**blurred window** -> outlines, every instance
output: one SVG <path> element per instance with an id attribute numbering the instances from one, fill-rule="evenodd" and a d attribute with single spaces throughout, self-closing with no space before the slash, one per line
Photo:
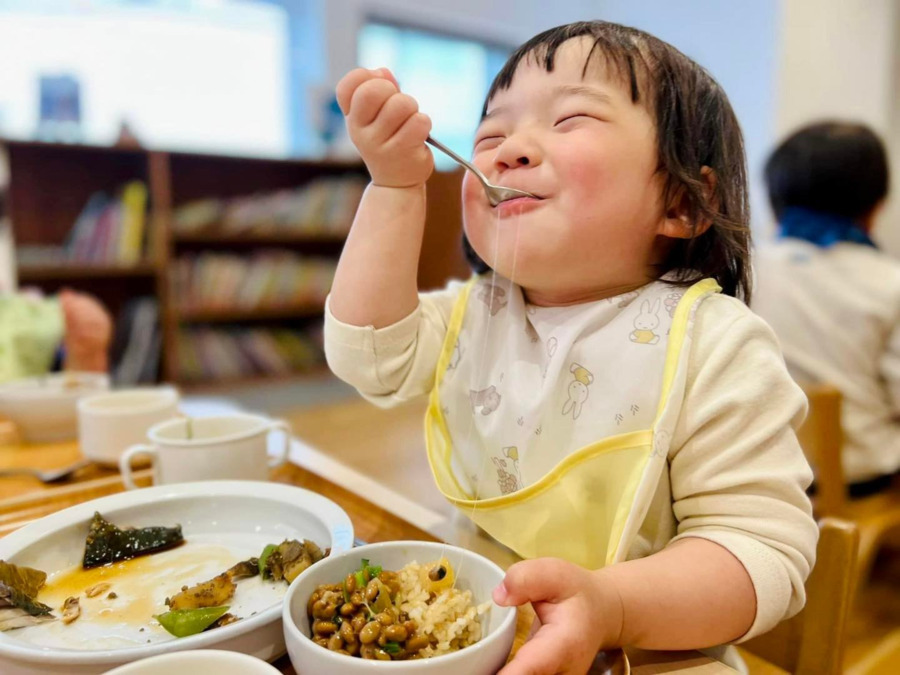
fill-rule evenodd
<path id="1" fill-rule="evenodd" d="M 283 7 L 263 3 L 213 0 L 0 0 L 0 103 L 0 136 L 108 144 L 117 139 L 123 121 L 143 145 L 154 147 L 242 154 L 286 155 L 290 149 L 288 66 L 288 16 Z"/>

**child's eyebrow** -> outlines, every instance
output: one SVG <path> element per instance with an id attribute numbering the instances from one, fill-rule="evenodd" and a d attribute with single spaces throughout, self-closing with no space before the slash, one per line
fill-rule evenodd
<path id="1" fill-rule="evenodd" d="M 561 85 L 554 88 L 553 93 L 554 97 L 575 96 L 582 96 L 590 98 L 600 103 L 609 105 L 612 104 L 612 98 L 605 93 L 593 87 L 581 85 Z"/>
<path id="2" fill-rule="evenodd" d="M 612 98 L 607 94 L 593 87 L 582 85 L 559 85 L 553 89 L 551 93 L 553 98 L 558 98 L 570 96 L 583 96 L 592 99 L 600 104 L 612 105 Z M 507 111 L 506 107 L 502 106 L 497 106 L 481 117 L 480 124 Z"/>

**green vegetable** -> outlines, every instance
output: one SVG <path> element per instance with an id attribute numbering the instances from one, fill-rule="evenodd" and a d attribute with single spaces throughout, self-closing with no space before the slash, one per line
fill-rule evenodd
<path id="1" fill-rule="evenodd" d="M 395 642 L 387 641 L 382 649 L 389 654 L 396 654 L 401 651 L 401 647 L 399 643 Z"/>
<path id="2" fill-rule="evenodd" d="M 342 591 L 345 604 L 350 602 L 350 595 L 347 589 L 346 582 L 346 578 L 342 583 Z"/>
<path id="3" fill-rule="evenodd" d="M 264 579 L 271 576 L 270 572 L 267 576 L 267 563 L 270 556 L 278 550 L 278 545 L 270 544 L 265 547 L 258 560 L 259 570 L 260 576 Z"/>
<path id="4" fill-rule="evenodd" d="M 177 637 L 184 637 L 202 632 L 227 612 L 229 608 L 227 605 L 217 607 L 174 610 L 155 616 L 161 625 L 171 634 Z"/>
<path id="5" fill-rule="evenodd" d="M 364 589 L 367 583 L 364 576 L 362 571 L 358 571 L 354 574 L 356 582 L 357 589 Z"/>

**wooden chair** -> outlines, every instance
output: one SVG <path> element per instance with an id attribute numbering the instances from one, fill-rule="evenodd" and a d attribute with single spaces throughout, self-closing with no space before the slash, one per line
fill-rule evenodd
<path id="1" fill-rule="evenodd" d="M 852 500 L 848 499 L 841 458 L 843 439 L 841 423 L 841 393 L 829 384 L 810 384 L 803 387 L 809 401 L 808 417 L 798 433 L 800 444 L 809 460 L 816 468 L 816 479 L 817 491 L 813 501 L 816 517 L 833 516 L 853 522 L 859 527 L 859 546 L 857 570 L 857 580 L 860 584 L 867 579 L 879 546 L 892 531 L 900 532 L 900 487 L 867 497 Z"/>
<path id="2" fill-rule="evenodd" d="M 787 671 L 799 675 L 837 675 L 843 672 L 845 625 L 851 607 L 859 533 L 854 523 L 834 518 L 824 518 L 819 523 L 820 535 L 815 566 L 806 584 L 807 598 L 806 606 L 799 614 L 780 624 L 772 631 L 740 645 L 739 650 L 747 665 L 751 675 L 762 675 Z"/>

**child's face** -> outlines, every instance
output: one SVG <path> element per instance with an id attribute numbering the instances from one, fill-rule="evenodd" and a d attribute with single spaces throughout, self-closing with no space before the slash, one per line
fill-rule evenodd
<path id="1" fill-rule="evenodd" d="M 541 199 L 514 200 L 491 208 L 477 179 L 467 173 L 463 187 L 464 219 L 467 234 L 474 249 L 488 265 L 525 288 L 531 301 L 540 304 L 564 304 L 612 296 L 624 289 L 646 283 L 655 254 L 655 241 L 665 213 L 660 200 L 664 179 L 657 170 L 658 156 L 655 126 L 643 103 L 632 103 L 629 89 L 615 71 L 608 72 L 601 59 L 592 59 L 584 78 L 582 73 L 591 42 L 574 38 L 557 50 L 554 71 L 550 74 L 527 58 L 520 63 L 509 89 L 496 93 L 476 134 L 474 161 L 492 183 L 528 191 Z"/>

